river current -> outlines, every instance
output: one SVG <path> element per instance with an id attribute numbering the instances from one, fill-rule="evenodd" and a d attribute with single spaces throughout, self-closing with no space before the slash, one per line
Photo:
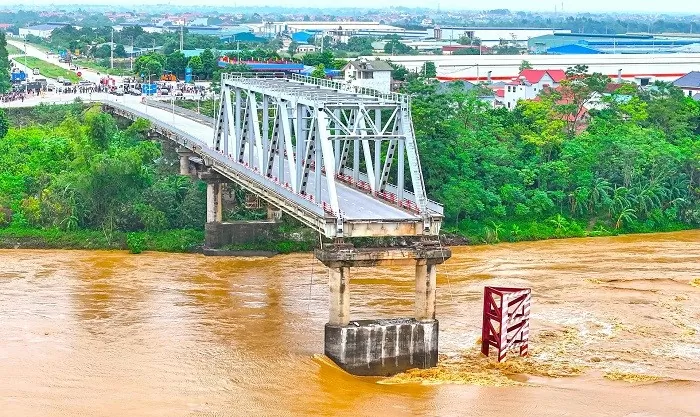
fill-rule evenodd
<path id="1" fill-rule="evenodd" d="M 410 373 L 389 379 L 352 377 L 339 370 L 323 357 L 323 327 L 328 317 L 327 272 L 309 253 L 262 258 L 215 258 L 192 254 L 147 253 L 135 255 L 114 251 L 0 250 L 0 416 L 365 416 L 485 416 L 700 416 L 700 231 L 681 232 L 588 239 L 573 239 L 453 248 L 453 258 L 438 268 L 438 318 L 440 322 L 440 369 Z M 483 285 L 532 287 L 533 293 L 530 358 L 523 360 L 510 356 L 504 367 L 478 356 Z M 411 317 L 413 308 L 413 269 L 387 266 L 380 269 L 354 269 L 351 273 L 351 319 Z"/>

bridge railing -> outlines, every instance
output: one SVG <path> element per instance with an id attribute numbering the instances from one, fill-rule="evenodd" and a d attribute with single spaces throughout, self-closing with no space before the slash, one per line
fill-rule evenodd
<path id="1" fill-rule="evenodd" d="M 240 80 L 245 79 L 248 84 L 253 80 L 258 79 L 262 81 L 257 85 L 269 87 L 264 80 L 275 79 L 285 79 L 296 82 L 335 90 L 341 92 L 374 98 L 395 103 L 407 104 L 411 101 L 408 95 L 397 93 L 384 93 L 370 88 L 353 86 L 353 85 L 343 82 L 328 79 L 312 77 L 294 73 L 289 74 L 277 72 L 259 72 L 257 73 L 226 73 L 222 74 L 222 80 Z M 312 94 L 308 97 L 314 99 Z"/>
<path id="2" fill-rule="evenodd" d="M 187 118 L 193 120 L 197 121 L 210 127 L 214 127 L 216 122 L 215 119 L 194 111 L 181 107 L 177 106 L 177 100 L 174 105 L 168 102 L 161 101 L 157 100 L 145 99 L 143 103 L 151 107 L 162 109 L 168 111 L 174 111 L 174 113 Z"/>

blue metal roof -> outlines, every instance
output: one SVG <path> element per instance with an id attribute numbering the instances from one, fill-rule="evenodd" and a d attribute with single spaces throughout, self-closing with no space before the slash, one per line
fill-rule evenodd
<path id="1" fill-rule="evenodd" d="M 546 52 L 549 54 L 604 54 L 605 52 L 579 44 L 570 44 L 556 47 L 548 48 Z"/>
<path id="2" fill-rule="evenodd" d="M 291 37 L 292 40 L 298 43 L 308 43 L 309 39 L 315 36 L 313 33 L 307 32 L 302 32 L 297 32 L 292 34 Z"/>

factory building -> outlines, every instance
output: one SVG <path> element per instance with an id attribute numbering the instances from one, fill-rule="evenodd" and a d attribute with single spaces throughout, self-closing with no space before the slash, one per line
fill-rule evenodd
<path id="1" fill-rule="evenodd" d="M 555 33 L 555 34 L 540 36 L 528 40 L 528 51 L 535 54 L 628 54 L 689 53 L 700 52 L 700 37 L 691 35 L 683 36 L 641 34 L 606 35 L 600 34 L 587 34 Z"/>
<path id="2" fill-rule="evenodd" d="M 528 41 L 532 38 L 560 33 L 570 33 L 570 30 L 563 30 L 548 28 L 515 28 L 483 27 L 454 27 L 450 26 L 444 27 L 437 26 L 427 30 L 426 36 L 437 40 L 450 41 L 455 42 L 461 37 L 466 37 L 470 39 L 479 39 L 482 46 L 492 47 L 507 42 L 513 43 L 516 45 L 524 48 L 528 46 Z"/>

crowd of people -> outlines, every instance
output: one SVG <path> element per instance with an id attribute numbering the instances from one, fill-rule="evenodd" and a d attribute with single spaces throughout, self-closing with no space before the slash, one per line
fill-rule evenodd
<path id="1" fill-rule="evenodd" d="M 20 101 L 20 100 L 23 102 L 25 98 L 25 92 L 16 91 L 12 91 L 4 94 L 0 94 L 0 102 L 9 102 Z"/>

